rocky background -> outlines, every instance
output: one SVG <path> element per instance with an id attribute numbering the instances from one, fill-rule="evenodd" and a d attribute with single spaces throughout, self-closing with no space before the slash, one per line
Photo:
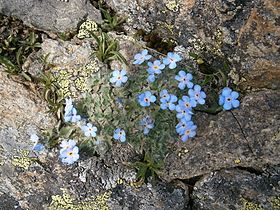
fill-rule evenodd
<path id="1" fill-rule="evenodd" d="M 280 209 L 280 91 L 280 1 L 274 0 L 104 0 L 106 4 L 118 14 L 126 16 L 127 20 L 124 24 L 122 32 L 111 32 L 120 41 L 121 51 L 128 60 L 132 60 L 133 56 L 141 47 L 133 43 L 138 36 L 142 37 L 141 45 L 146 45 L 157 50 L 160 46 L 153 44 L 153 36 L 169 41 L 180 51 L 204 51 L 207 59 L 214 65 L 217 60 L 226 59 L 230 67 L 229 76 L 242 94 L 241 108 L 230 112 L 221 112 L 216 115 L 200 113 L 195 117 L 198 127 L 198 137 L 184 144 L 180 143 L 172 146 L 172 151 L 166 156 L 164 169 L 160 174 L 160 182 L 139 185 L 135 182 L 136 172 L 125 163 L 137 160 L 137 156 L 130 146 L 116 144 L 104 155 L 83 160 L 72 166 L 63 166 L 59 161 L 55 150 L 47 152 L 48 161 L 29 152 L 32 146 L 29 138 L 31 134 L 55 126 L 55 117 L 47 113 L 48 107 L 45 101 L 31 88 L 8 77 L 4 67 L 0 67 L 0 210 L 25 209 L 35 210 L 48 209 L 127 209 L 153 210 L 166 209 L 178 210 L 189 209 L 222 210 L 226 209 L 259 210 Z M 0 0 L 0 13 L 7 16 L 15 16 L 26 25 L 42 32 L 42 48 L 30 56 L 24 65 L 29 73 L 36 75 L 41 66 L 37 59 L 43 54 L 48 54 L 49 62 L 61 68 L 77 69 L 88 62 L 92 50 L 86 39 L 81 41 L 74 38 L 63 42 L 57 34 L 64 32 L 77 31 L 77 26 L 87 17 L 98 23 L 102 22 L 101 13 L 98 9 L 96 1 L 80 0 L 70 0 L 66 2 L 55 0 Z M 96 61 L 97 68 L 107 68 Z"/>

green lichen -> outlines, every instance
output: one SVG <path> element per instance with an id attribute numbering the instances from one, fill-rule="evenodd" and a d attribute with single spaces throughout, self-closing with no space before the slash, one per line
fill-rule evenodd
<path id="1" fill-rule="evenodd" d="M 91 209 L 92 210 L 108 210 L 109 208 L 107 202 L 111 195 L 111 192 L 106 192 L 95 197 L 91 197 L 82 201 L 75 201 L 75 199 L 68 193 L 66 189 L 61 189 L 63 193 L 62 195 L 54 195 L 51 197 L 52 199 L 49 209 L 54 210 L 66 210 L 64 209 L 73 210 L 87 210 Z"/>
<path id="2" fill-rule="evenodd" d="M 171 0 L 167 3 L 166 4 L 167 9 L 174 12 L 178 12 L 179 8 L 179 5 L 176 0 Z"/>
<path id="3" fill-rule="evenodd" d="M 247 200 L 243 198 L 241 200 L 242 204 L 242 208 L 239 210 L 265 210 L 259 205 L 254 203 Z"/>
<path id="4" fill-rule="evenodd" d="M 270 202 L 274 210 L 280 210 L 280 197 L 273 197 Z"/>
<path id="5" fill-rule="evenodd" d="M 98 30 L 98 26 L 95 21 L 90 20 L 86 20 L 79 28 L 79 31 L 77 37 L 80 39 L 86 38 L 90 38 L 91 37 L 90 32 L 93 32 Z"/>
<path id="6" fill-rule="evenodd" d="M 30 151 L 28 150 L 18 150 L 18 151 L 20 155 L 18 156 L 13 156 L 12 160 L 11 161 L 11 162 L 13 166 L 22 168 L 26 170 L 28 170 L 31 164 L 35 162 L 37 159 L 38 158 L 30 157 L 29 156 Z"/>

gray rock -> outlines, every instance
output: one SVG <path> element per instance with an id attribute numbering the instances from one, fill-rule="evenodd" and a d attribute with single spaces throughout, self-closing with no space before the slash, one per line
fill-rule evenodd
<path id="1" fill-rule="evenodd" d="M 8 16 L 15 16 L 20 19 L 24 21 L 25 24 L 36 28 L 42 30 L 52 32 L 64 32 L 74 30 L 76 30 L 79 23 L 86 18 L 89 18 L 99 23 L 101 22 L 101 15 L 99 11 L 91 5 L 88 0 L 73 0 L 66 2 L 55 0 L 10 0 L 0 0 L 0 13 L 4 14 Z"/>
<path id="2" fill-rule="evenodd" d="M 279 162 L 280 147 L 279 149 L 280 133 L 280 107 L 279 105 L 280 95 L 278 91 L 263 91 L 249 94 L 242 99 L 240 108 L 232 111 L 225 111 L 213 116 L 206 114 L 201 114 L 197 113 L 193 121 L 198 125 L 197 136 L 185 143 L 174 145 L 167 157 L 165 161 L 165 168 L 162 174 L 163 178 L 169 181 L 176 178 L 183 179 L 187 179 L 209 173 L 212 171 L 239 166 L 249 167 L 260 170 L 266 165 L 277 165 Z"/>
<path id="3" fill-rule="evenodd" d="M 183 189 L 164 183 L 159 182 L 154 187 L 150 184 L 144 185 L 138 188 L 119 186 L 113 190 L 112 196 L 109 202 L 110 209 L 119 210 L 139 209 L 144 210 L 171 210 L 169 209 L 180 210 L 185 209 L 188 204 L 188 196 L 186 196 L 187 191 L 184 191 Z"/>
<path id="4" fill-rule="evenodd" d="M 195 185 L 192 198 L 193 198 L 193 209 L 208 210 L 214 210 L 255 209 L 259 210 L 264 209 L 270 210 L 279 209 L 280 179 L 280 175 L 279 166 L 269 168 L 265 173 L 254 173 L 244 170 L 235 169 L 229 170 L 223 170 L 212 173 L 204 177 L 198 182 Z"/>
<path id="5" fill-rule="evenodd" d="M 234 82 L 244 89 L 251 88 L 265 88 L 280 89 L 279 50 L 279 39 L 280 35 L 279 24 L 280 13 L 276 10 L 279 6 L 278 2 L 273 0 L 258 0 L 250 1 L 228 0 L 223 1 L 217 0 L 210 1 L 204 0 L 187 0 L 177 1 L 145 0 L 141 1 L 131 0 L 106 0 L 105 2 L 113 8 L 118 14 L 125 14 L 128 18 L 126 28 L 128 33 L 136 33 L 139 29 L 149 32 L 154 31 L 165 38 L 173 38 L 181 45 L 186 47 L 193 46 L 192 52 L 196 52 L 209 57 L 210 53 L 212 57 L 219 56 L 229 60 L 232 66 L 232 70 L 231 74 Z"/>

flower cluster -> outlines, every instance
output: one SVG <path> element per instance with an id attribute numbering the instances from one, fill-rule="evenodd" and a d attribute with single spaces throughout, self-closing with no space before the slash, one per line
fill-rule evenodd
<path id="1" fill-rule="evenodd" d="M 79 149 L 76 145 L 76 141 L 71 139 L 67 141 L 65 140 L 63 140 L 60 145 L 61 149 L 60 148 L 60 153 L 59 157 L 63 163 L 68 164 L 68 165 L 72 164 L 79 159 Z"/>
<path id="2" fill-rule="evenodd" d="M 188 95 L 183 95 L 180 99 L 175 95 L 169 93 L 167 89 L 163 89 L 159 94 L 160 98 L 160 109 L 165 110 L 176 111 L 176 116 L 179 122 L 176 126 L 176 131 L 180 136 L 181 140 L 184 142 L 196 135 L 196 131 L 197 127 L 192 120 L 193 110 L 197 105 L 205 105 L 206 93 L 202 90 L 201 86 L 192 82 L 193 78 L 192 74 L 187 72 L 184 70 L 180 70 L 174 79 L 178 81 L 178 87 L 180 90 L 184 90 L 188 87 L 187 91 Z M 152 62 L 147 62 L 148 69 L 147 67 L 148 76 L 147 80 L 149 83 L 154 82 L 158 75 L 160 75 L 167 65 L 169 69 L 174 69 L 177 67 L 177 63 L 183 59 L 177 53 L 169 52 L 166 57 L 161 60 L 156 60 Z M 229 110 L 233 108 L 237 108 L 239 106 L 239 102 L 237 99 L 239 95 L 237 92 L 233 91 L 229 88 L 224 88 L 221 94 L 219 99 L 219 103 L 225 110 Z M 156 103 L 156 96 L 149 90 L 139 94 L 137 99 L 141 107 L 149 107 L 152 103 Z M 139 65 L 152 58 L 148 54 L 148 50 L 144 50 L 140 53 L 134 56 L 135 59 L 134 64 Z M 150 118 L 145 117 L 141 120 L 140 125 L 144 127 L 144 135 L 148 134 L 150 130 L 154 127 L 154 121 Z"/>
<path id="3" fill-rule="evenodd" d="M 79 115 L 77 115 L 77 111 L 74 107 L 72 103 L 73 103 L 71 98 L 67 99 L 66 100 L 66 105 L 64 109 L 64 120 L 65 122 L 69 122 L 73 123 L 77 122 L 81 120 L 81 116 Z"/>

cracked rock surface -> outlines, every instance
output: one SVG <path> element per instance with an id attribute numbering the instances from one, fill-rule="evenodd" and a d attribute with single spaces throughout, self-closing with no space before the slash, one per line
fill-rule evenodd
<path id="1" fill-rule="evenodd" d="M 237 169 L 227 169 L 211 173 L 203 178 L 195 184 L 193 194 L 193 209 L 202 209 L 200 210 L 213 209 L 219 210 L 226 209 L 279 209 L 280 179 L 279 166 L 274 166 L 265 169 L 262 173 L 258 173 Z"/>
<path id="2" fill-rule="evenodd" d="M 280 146 L 279 147 L 280 137 L 280 95 L 278 91 L 267 90 L 248 94 L 241 101 L 241 105 L 239 109 L 228 112 L 222 112 L 215 116 L 211 116 L 198 113 L 194 120 L 198 126 L 197 137 L 189 141 L 183 145 L 186 152 L 179 155 L 182 149 L 181 146 L 174 148 L 174 152 L 170 153 L 166 159 L 165 169 L 162 176 L 165 180 L 180 179 L 188 179 L 195 176 L 199 176 L 217 170 L 239 166 L 260 169 L 267 165 L 275 165 L 279 164 Z"/>

